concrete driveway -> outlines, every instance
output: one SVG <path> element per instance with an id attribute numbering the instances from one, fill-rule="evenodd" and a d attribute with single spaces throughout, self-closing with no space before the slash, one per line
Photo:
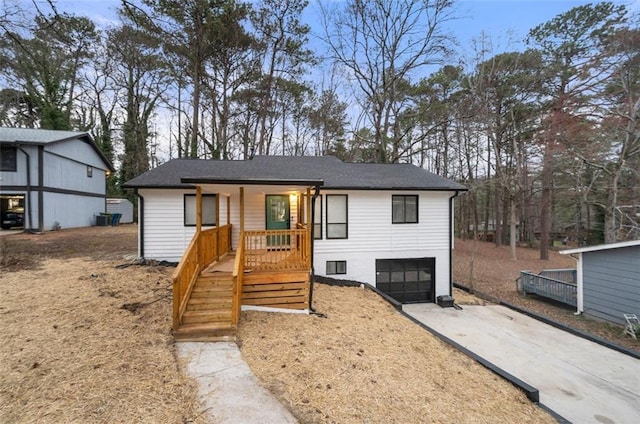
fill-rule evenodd
<path id="1" fill-rule="evenodd" d="M 602 423 L 609 424 L 638 423 L 640 418 L 640 360 L 631 357 L 553 327 L 502 306 L 488 306 L 464 305 L 462 311 L 451 308 L 443 309 L 434 304 L 404 305 L 404 311 L 423 323 L 522 380 L 538 389 L 540 393 L 540 402 L 574 423 Z"/>

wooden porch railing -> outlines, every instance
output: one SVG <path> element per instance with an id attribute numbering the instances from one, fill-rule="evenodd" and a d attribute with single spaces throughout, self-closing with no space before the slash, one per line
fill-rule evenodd
<path id="1" fill-rule="evenodd" d="M 577 284 L 572 282 L 567 282 L 545 276 L 532 273 L 528 271 L 521 271 L 518 279 L 521 289 L 524 294 L 534 294 L 561 302 L 573 306 L 577 306 Z"/>
<path id="2" fill-rule="evenodd" d="M 236 251 L 233 272 L 233 288 L 232 311 L 232 321 L 234 325 L 237 325 L 240 315 L 241 307 L 242 291 L 244 276 L 244 246 L 241 242 Z M 242 240 L 244 236 L 242 233 L 239 238 Z"/>
<path id="3" fill-rule="evenodd" d="M 176 331 L 181 324 L 183 315 L 194 285 L 201 272 L 215 260 L 219 259 L 220 256 L 230 251 L 231 229 L 231 225 L 227 225 L 210 229 L 195 233 L 172 277 L 173 283 L 173 327 Z"/>
<path id="4" fill-rule="evenodd" d="M 242 238 L 244 250 L 244 270 L 288 270 L 310 268 L 310 254 L 311 250 L 310 239 L 308 230 L 303 228 L 290 230 L 275 230 L 245 231 Z"/>

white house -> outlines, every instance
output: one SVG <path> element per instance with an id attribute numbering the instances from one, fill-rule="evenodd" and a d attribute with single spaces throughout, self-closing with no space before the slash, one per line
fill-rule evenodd
<path id="1" fill-rule="evenodd" d="M 451 257 L 453 226 L 453 200 L 465 187 L 410 164 L 364 164 L 344 163 L 334 157 L 304 157 L 258 156 L 251 160 L 229 161 L 178 159 L 170 161 L 127 182 L 123 187 L 135 189 L 139 202 L 139 255 L 147 259 L 180 261 L 197 231 L 197 187 L 201 192 L 201 223 L 203 229 L 229 224 L 232 249 L 237 250 L 243 230 L 290 230 L 307 227 L 307 222 L 311 220 L 313 271 L 315 275 L 369 283 L 403 303 L 435 301 L 436 296 L 452 294 Z M 307 196 L 314 199 L 313 212 L 309 211 Z"/>
<path id="2" fill-rule="evenodd" d="M 570 255 L 577 260 L 577 311 L 604 320 L 621 324 L 625 323 L 623 314 L 635 314 L 640 315 L 640 240 L 636 240 L 602 245 L 563 250 L 558 253 Z"/>
<path id="3" fill-rule="evenodd" d="M 101 152 L 88 133 L 77 132 L 14 128 L 0 128 L 0 204 L 3 217 L 9 212 L 19 213 L 23 220 L 23 225 L 26 230 L 45 231 L 59 227 L 64 228 L 81 227 L 94 225 L 96 215 L 105 211 L 106 187 L 106 178 L 113 169 L 112 165 Z"/>

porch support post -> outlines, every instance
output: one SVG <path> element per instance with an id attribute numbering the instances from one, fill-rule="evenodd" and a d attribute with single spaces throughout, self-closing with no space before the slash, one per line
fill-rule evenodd
<path id="1" fill-rule="evenodd" d="M 311 244 L 314 242 L 312 238 L 312 224 L 313 226 L 312 217 L 312 212 L 311 208 L 313 207 L 313 203 L 311 193 L 311 189 L 312 188 L 308 187 L 306 193 L 306 201 L 307 203 L 305 207 L 307 228 L 307 237 L 308 241 L 307 250 L 306 254 L 310 261 L 312 260 L 311 255 Z"/>
<path id="2" fill-rule="evenodd" d="M 202 252 L 201 243 L 201 236 L 202 218 L 202 189 L 199 184 L 196 188 L 196 233 L 195 237 L 197 238 L 196 245 L 197 254 L 198 262 L 197 266 L 200 267 L 201 265 Z"/>
<path id="3" fill-rule="evenodd" d="M 231 195 L 229 194 L 226 198 L 226 224 L 228 228 L 230 225 L 230 212 L 231 214 L 230 203 Z M 227 250 L 230 251 L 232 250 L 232 233 L 231 229 L 228 229 L 228 243 Z"/>
<path id="4" fill-rule="evenodd" d="M 196 232 L 199 233 L 201 232 L 202 222 L 202 190 L 201 186 L 198 185 L 196 188 Z"/>
<path id="5" fill-rule="evenodd" d="M 215 200 L 215 220 L 216 230 L 215 235 L 216 257 L 215 261 L 218 261 L 220 257 L 221 246 L 219 245 L 220 235 L 220 193 L 216 193 Z"/>
<path id="6" fill-rule="evenodd" d="M 240 187 L 240 232 L 241 236 L 244 231 L 244 187 Z"/>
<path id="7" fill-rule="evenodd" d="M 220 193 L 217 193 L 215 197 L 215 222 L 216 227 L 220 228 Z"/>

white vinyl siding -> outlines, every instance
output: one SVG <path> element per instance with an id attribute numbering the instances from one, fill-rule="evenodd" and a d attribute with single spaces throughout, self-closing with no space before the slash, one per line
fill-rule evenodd
<path id="1" fill-rule="evenodd" d="M 390 205 L 391 196 L 399 192 L 387 191 L 340 191 L 324 190 L 324 195 L 339 194 L 348 194 L 348 215 L 349 239 L 317 239 L 314 244 L 314 266 L 317 274 L 322 275 L 326 268 L 326 261 L 343 260 L 349 262 L 348 273 L 340 278 L 375 284 L 375 260 L 431 257 L 436 259 L 436 296 L 449 293 L 449 199 L 453 193 L 449 192 L 422 191 L 404 193 L 408 195 L 417 195 L 419 199 L 418 212 L 419 224 L 403 225 L 392 225 L 392 209 Z"/>
<path id="2" fill-rule="evenodd" d="M 138 222 L 143 222 L 144 228 L 143 234 L 144 238 L 144 257 L 152 259 L 179 262 L 186 248 L 192 239 L 196 229 L 194 226 L 184 226 L 184 207 L 183 200 L 185 194 L 195 194 L 195 190 L 145 189 L 140 189 L 139 193 L 144 199 L 144 217 Z M 221 222 L 226 223 L 226 202 L 225 207 L 221 207 L 221 213 L 220 218 Z M 226 201 L 226 197 L 221 197 L 221 204 Z"/>
<path id="3" fill-rule="evenodd" d="M 259 187 L 261 188 L 246 187 L 244 196 L 245 212 L 245 230 L 266 230 L 266 195 L 288 194 L 282 192 L 282 188 L 278 186 L 272 187 Z M 240 232 L 239 221 L 240 212 L 239 203 L 239 190 L 236 186 L 231 189 L 231 212 L 233 228 L 232 229 L 232 244 L 234 247 L 238 246 Z M 289 196 L 290 208 L 290 228 L 295 229 L 298 222 L 297 207 L 298 196 Z"/>
<path id="4" fill-rule="evenodd" d="M 139 194 L 144 197 L 144 258 L 179 262 L 195 232 L 195 227 L 189 226 L 184 226 L 184 203 L 183 199 L 185 194 L 195 194 L 195 189 L 188 190 L 170 189 L 140 189 Z M 265 194 L 287 194 L 280 191 L 281 187 L 268 188 L 260 187 L 259 189 L 245 188 L 245 230 L 265 230 Z M 231 196 L 230 208 L 232 229 L 232 248 L 237 249 L 240 233 L 239 210 L 239 188 L 234 186 L 228 188 L 229 192 L 220 195 L 220 226 L 227 225 L 227 197 Z M 297 196 L 290 196 L 291 228 L 295 228 L 297 222 Z M 202 228 L 212 228 L 210 225 Z"/>
<path id="5" fill-rule="evenodd" d="M 349 239 L 330 239 L 314 240 L 314 268 L 317 275 L 326 275 L 328 261 L 347 261 L 349 266 L 340 278 L 376 284 L 376 259 L 435 258 L 436 291 L 435 296 L 449 294 L 449 199 L 453 193 L 421 191 L 405 193 L 418 196 L 419 224 L 399 225 L 392 224 L 391 196 L 399 193 L 390 191 L 350 191 L 324 190 L 322 201 L 326 204 L 327 195 L 336 194 L 348 195 L 347 219 Z M 140 193 L 145 199 L 144 235 L 145 239 L 145 257 L 150 259 L 179 261 L 194 233 L 196 227 L 183 227 L 183 194 L 195 194 L 195 190 L 140 189 Z M 265 194 L 284 194 L 281 187 L 246 187 L 245 192 L 245 230 L 265 230 Z M 236 250 L 239 239 L 239 187 L 229 187 L 227 192 L 220 196 L 220 225 L 226 225 L 226 207 L 227 195 L 231 196 L 232 247 Z M 291 228 L 295 228 L 297 221 L 297 196 L 290 196 Z M 319 217 L 326 226 L 326 206 L 318 211 Z"/>

